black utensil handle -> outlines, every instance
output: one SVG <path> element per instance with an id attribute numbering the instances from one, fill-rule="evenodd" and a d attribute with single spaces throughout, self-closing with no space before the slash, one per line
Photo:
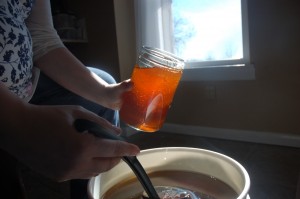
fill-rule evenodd
<path id="1" fill-rule="evenodd" d="M 115 134 L 112 130 L 101 126 L 94 122 L 88 120 L 82 119 L 77 119 L 74 123 L 74 127 L 78 130 L 76 131 L 82 132 L 87 130 L 88 131 L 97 137 L 109 139 L 116 140 L 125 141 L 123 138 Z"/>
<path id="2" fill-rule="evenodd" d="M 137 177 L 140 182 L 148 195 L 150 199 L 160 199 L 151 182 L 147 174 L 142 166 L 136 157 L 137 156 L 124 156 L 122 158 L 125 163 L 127 163 Z M 74 127 L 75 127 L 77 131 L 82 132 L 87 131 L 98 137 L 106 139 L 125 141 L 122 137 L 120 137 L 113 133 L 110 129 L 106 128 L 103 127 L 91 121 L 83 119 L 77 119 L 74 123 Z"/>
<path id="3" fill-rule="evenodd" d="M 133 171 L 140 182 L 148 195 L 150 199 L 160 199 L 151 181 L 148 176 L 143 167 L 135 156 L 126 156 L 124 157 L 123 158 L 124 162 L 126 162 Z"/>

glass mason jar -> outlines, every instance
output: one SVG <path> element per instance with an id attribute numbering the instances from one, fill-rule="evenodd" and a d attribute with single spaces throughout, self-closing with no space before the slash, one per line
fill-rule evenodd
<path id="1" fill-rule="evenodd" d="M 184 67 L 184 62 L 183 60 L 168 52 L 162 51 L 162 50 L 144 46 L 140 51 L 137 62 L 134 67 L 131 79 L 133 83 L 133 89 L 130 91 L 123 94 L 123 104 L 120 110 L 120 116 L 122 121 L 128 125 L 138 130 L 146 132 L 154 132 L 159 130 L 162 126 L 165 120 L 169 108 L 171 104 L 176 90 L 182 75 Z"/>

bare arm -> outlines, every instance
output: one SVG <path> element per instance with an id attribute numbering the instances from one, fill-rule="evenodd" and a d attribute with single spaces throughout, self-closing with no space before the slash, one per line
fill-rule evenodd
<path id="1" fill-rule="evenodd" d="M 79 95 L 104 106 L 114 109 L 119 109 L 121 105 L 121 94 L 126 91 L 130 90 L 132 87 L 132 83 L 129 81 L 125 81 L 121 83 L 111 85 L 107 83 L 95 74 L 90 72 L 84 65 L 65 48 L 59 48 L 49 52 L 36 61 L 36 66 L 40 68 L 41 70 L 55 81 L 61 85 Z"/>
<path id="2" fill-rule="evenodd" d="M 75 57 L 71 53 L 68 49 L 63 46 L 53 26 L 51 14 L 50 4 L 48 0 L 36 0 L 36 4 L 27 22 L 30 31 L 33 39 L 34 48 L 34 57 L 35 65 L 56 82 L 68 89 L 79 95 L 106 107 L 114 109 L 119 109 L 121 105 L 121 94 L 126 91 L 130 90 L 132 86 L 129 80 L 118 84 L 109 85 L 96 75 L 92 73 Z"/>
<path id="3" fill-rule="evenodd" d="M 72 106 L 39 106 L 31 105 L 21 100 L 7 89 L 1 82 L 0 84 L 0 124 L 1 128 L 0 135 L 0 147 L 36 171 L 46 176 L 59 181 L 69 180 L 70 179 L 89 178 L 109 169 L 116 165 L 124 155 L 136 155 L 139 151 L 137 146 L 124 142 L 102 139 L 98 139 L 90 134 L 86 133 L 80 134 L 74 129 L 73 124 L 77 118 L 87 119 L 112 129 L 117 133 L 121 130 L 113 126 L 110 123 L 94 114 L 80 107 Z"/>
<path id="4" fill-rule="evenodd" d="M 26 103 L 6 88 L 6 86 L 0 81 L 0 147 L 36 171 L 50 178 L 61 181 L 70 179 L 89 178 L 109 169 L 116 165 L 124 155 L 136 155 L 139 151 L 137 146 L 124 142 L 96 138 L 90 134 L 86 133 L 79 134 L 74 128 L 73 124 L 76 119 L 85 119 L 93 121 L 118 133 L 121 132 L 119 128 L 115 127 L 106 120 L 83 108 L 78 106 L 37 106 Z M 59 45 L 53 34 L 42 34 L 43 35 L 50 35 L 49 43 L 45 43 L 45 46 L 35 46 L 36 52 L 36 65 L 52 78 L 64 86 L 85 97 L 100 103 L 104 103 L 107 107 L 111 107 L 118 102 L 121 93 L 125 91 L 130 83 L 117 84 L 109 87 L 112 91 L 104 95 L 112 95 L 111 101 L 107 99 L 99 98 L 97 94 L 93 94 L 96 90 L 100 90 L 107 87 L 103 81 L 87 71 L 87 69 L 64 48 Z M 38 8 L 36 6 L 32 13 L 30 24 L 34 33 L 39 33 L 39 31 L 52 31 L 46 28 L 33 19 L 43 19 L 35 15 Z M 36 0 L 37 6 L 42 5 L 49 5 L 50 0 Z M 41 13 L 50 11 L 40 9 Z M 89 86 L 91 91 L 85 91 Z M 52 16 L 46 15 L 46 19 Z M 45 42 L 48 41 L 46 37 Z"/>

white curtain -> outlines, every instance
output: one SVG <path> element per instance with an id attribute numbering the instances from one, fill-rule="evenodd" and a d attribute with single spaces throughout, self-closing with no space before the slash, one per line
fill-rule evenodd
<path id="1" fill-rule="evenodd" d="M 137 53 L 142 46 L 146 46 L 153 47 L 168 51 L 173 53 L 173 38 L 172 34 L 173 30 L 171 6 L 172 0 L 135 0 L 135 13 L 136 33 Z"/>

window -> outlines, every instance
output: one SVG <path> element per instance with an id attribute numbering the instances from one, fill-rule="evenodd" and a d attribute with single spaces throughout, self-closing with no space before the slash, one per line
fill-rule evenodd
<path id="1" fill-rule="evenodd" d="M 150 46 L 163 49 L 172 52 L 186 61 L 186 68 L 184 75 L 184 80 L 231 80 L 254 79 L 254 69 L 250 64 L 248 26 L 247 5 L 245 0 L 147 0 L 135 0 L 137 49 L 144 45 Z"/>

